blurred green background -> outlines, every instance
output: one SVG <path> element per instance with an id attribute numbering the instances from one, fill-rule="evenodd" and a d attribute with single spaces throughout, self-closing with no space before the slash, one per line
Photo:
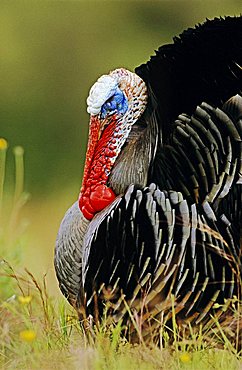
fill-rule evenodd
<path id="1" fill-rule="evenodd" d="M 82 174 L 88 130 L 88 116 L 86 112 L 86 97 L 91 86 L 100 75 L 120 66 L 133 70 L 137 66 L 147 60 L 161 44 L 171 42 L 173 36 L 178 35 L 184 29 L 210 18 L 222 15 L 239 15 L 242 11 L 241 0 L 141 1 L 12 1 L 0 1 L 0 48 L 1 52 L 0 65 L 0 137 L 6 138 L 9 143 L 6 187 L 10 192 L 13 181 L 13 157 L 10 149 L 15 145 L 21 145 L 25 148 L 26 190 L 31 193 L 31 200 L 25 208 L 22 217 L 28 220 L 27 241 L 22 250 L 24 264 L 34 271 L 41 274 L 48 271 L 53 291 L 57 291 L 53 270 L 53 250 L 58 226 L 66 209 L 77 198 Z"/>

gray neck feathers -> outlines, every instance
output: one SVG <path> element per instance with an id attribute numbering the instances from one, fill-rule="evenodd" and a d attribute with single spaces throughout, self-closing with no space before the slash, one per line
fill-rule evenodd
<path id="1" fill-rule="evenodd" d="M 154 112 L 151 114 L 145 113 L 141 120 L 134 124 L 133 128 L 130 134 L 125 147 L 121 152 L 116 161 L 110 175 L 108 184 L 114 191 L 117 195 L 123 193 L 130 184 L 133 184 L 144 188 L 147 184 L 150 164 L 152 163 L 156 152 L 158 141 L 158 134 L 157 123 Z"/>

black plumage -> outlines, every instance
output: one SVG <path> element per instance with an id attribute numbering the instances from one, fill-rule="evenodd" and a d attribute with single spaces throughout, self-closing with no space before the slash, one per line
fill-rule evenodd
<path id="1" fill-rule="evenodd" d="M 241 81 L 242 77 L 242 17 L 226 17 L 209 20 L 192 28 L 187 29 L 180 35 L 174 38 L 174 43 L 162 46 L 156 51 L 156 55 L 151 57 L 150 61 L 136 68 L 135 72 L 146 82 L 157 102 L 158 107 L 160 127 L 162 128 L 163 136 L 163 141 L 166 141 L 171 131 L 172 124 L 181 113 L 192 115 L 197 106 L 204 101 L 219 108 L 233 95 L 242 93 Z"/>
<path id="2" fill-rule="evenodd" d="M 135 125 L 110 174 L 108 184 L 118 195 L 114 202 L 98 213 L 90 223 L 80 214 L 77 203 L 73 205 L 64 218 L 57 238 L 55 264 L 61 290 L 78 312 L 80 319 L 86 319 L 90 313 L 98 319 L 103 310 L 104 303 L 108 302 L 110 316 L 116 321 L 121 318 L 129 321 L 130 308 L 143 324 L 143 336 L 148 335 L 154 329 L 161 314 L 166 322 L 170 320 L 173 306 L 178 321 L 198 323 L 211 321 L 211 313 L 217 317 L 223 316 L 223 310 L 216 310 L 214 304 L 223 305 L 225 301 L 234 297 L 241 298 L 242 158 L 242 17 L 227 17 L 212 20 L 183 32 L 172 44 L 160 47 L 150 61 L 137 68 L 136 72 L 146 83 L 148 90 L 148 105 L 143 115 Z"/>

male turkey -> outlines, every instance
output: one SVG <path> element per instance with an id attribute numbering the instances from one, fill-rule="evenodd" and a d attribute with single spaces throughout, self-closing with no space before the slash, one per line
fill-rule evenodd
<path id="1" fill-rule="evenodd" d="M 106 301 L 113 320 L 128 319 L 130 310 L 141 323 L 152 325 L 162 316 L 166 321 L 170 319 L 172 306 L 178 320 L 198 324 L 203 320 L 208 321 L 211 313 L 219 317 L 223 311 L 214 309 L 228 299 L 241 296 L 241 256 L 242 156 L 241 144 L 242 130 L 242 17 L 228 17 L 212 20 L 185 31 L 170 44 L 160 47 L 150 61 L 136 69 L 134 74 L 121 67 L 99 78 L 91 89 L 87 102 L 90 115 L 90 129 L 83 180 L 79 200 L 67 212 L 61 224 L 56 243 L 55 258 L 55 268 L 61 291 L 78 312 L 80 319 L 85 319 L 90 313 L 97 321 Z"/>

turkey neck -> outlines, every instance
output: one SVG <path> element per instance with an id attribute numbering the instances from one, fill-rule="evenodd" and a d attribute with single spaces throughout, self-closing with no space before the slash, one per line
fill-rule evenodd
<path id="1" fill-rule="evenodd" d="M 116 161 L 109 177 L 108 184 L 116 194 L 122 194 L 131 183 L 141 188 L 146 187 L 149 179 L 150 169 L 154 159 L 159 141 L 159 134 L 157 122 L 155 115 L 155 111 L 151 112 L 147 110 L 144 115 L 133 127 L 125 146 Z"/>

